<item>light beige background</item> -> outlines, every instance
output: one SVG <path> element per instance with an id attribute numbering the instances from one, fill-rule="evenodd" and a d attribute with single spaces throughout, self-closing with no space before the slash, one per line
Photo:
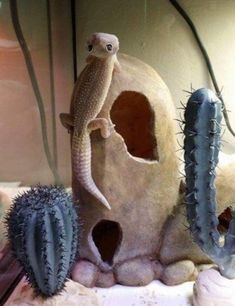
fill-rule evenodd
<path id="1" fill-rule="evenodd" d="M 39 114 L 36 102 L 22 53 L 17 43 L 14 31 L 11 22 L 8 1 L 2 1 L 0 12 L 0 131 L 0 181 L 20 181 L 24 184 L 47 183 L 53 182 L 53 178 L 47 164 L 43 149 Z M 57 120 L 57 136 L 60 174 L 66 184 L 70 183 L 70 160 L 68 135 L 58 120 L 59 113 L 68 109 L 71 92 L 73 87 L 70 10 L 67 1 L 52 1 L 52 7 L 53 35 L 55 92 Z M 31 52 L 34 65 L 45 107 L 50 142 L 51 144 L 51 130 L 52 124 L 51 119 L 50 86 L 48 55 L 47 21 L 45 1 L 39 1 L 24 0 L 18 1 L 19 9 L 19 16 L 24 34 Z"/>
<path id="2" fill-rule="evenodd" d="M 114 33 L 119 37 L 122 52 L 138 57 L 155 68 L 163 78 L 171 91 L 174 102 L 178 107 L 180 100 L 186 101 L 187 95 L 182 91 L 190 89 L 190 83 L 195 88 L 211 86 L 210 80 L 203 58 L 187 25 L 183 19 L 167 0 L 79 0 L 76 4 L 78 63 L 78 70 L 81 71 L 86 54 L 84 47 L 87 36 L 92 32 L 99 31 Z M 15 36 L 9 18 L 8 1 L 2 1 L 2 6 L 0 10 L 0 161 L 0 181 L 21 181 L 25 184 L 40 182 L 47 183 L 53 181 L 43 153 L 38 113 L 34 97 L 20 49 L 10 48 L 6 41 L 15 41 Z M 180 4 L 184 7 L 194 22 L 210 56 L 219 85 L 223 88 L 224 98 L 228 109 L 232 110 L 231 116 L 231 124 L 235 128 L 235 64 L 235 0 L 179 0 Z M 68 1 L 53 0 L 53 28 L 57 114 L 68 111 L 73 83 L 72 71 L 71 28 L 70 10 Z M 48 68 L 47 32 L 46 11 L 43 1 L 22 1 L 20 7 L 20 14 L 26 37 L 30 47 L 46 106 L 49 129 L 51 126 L 51 116 Z M 60 173 L 65 183 L 70 185 L 70 166 L 69 137 L 57 119 Z M 228 141 L 223 150 L 230 153 L 235 153 L 235 140 L 227 131 L 223 138 Z"/>

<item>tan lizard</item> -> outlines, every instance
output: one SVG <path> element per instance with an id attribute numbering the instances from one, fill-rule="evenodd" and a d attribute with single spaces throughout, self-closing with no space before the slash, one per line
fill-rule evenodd
<path id="1" fill-rule="evenodd" d="M 113 35 L 104 33 L 94 33 L 87 42 L 87 47 L 89 54 L 87 60 L 87 64 L 76 83 L 74 89 L 71 102 L 70 114 L 60 114 L 60 118 L 63 125 L 72 132 L 71 152 L 72 158 L 72 169 L 73 173 L 82 186 L 91 194 L 110 210 L 110 206 L 107 200 L 97 187 L 92 177 L 91 170 L 91 154 L 90 131 L 100 129 L 101 135 L 105 138 L 109 137 L 113 130 L 113 126 L 106 118 L 96 118 L 101 110 L 108 93 L 112 78 L 113 70 L 119 70 L 119 64 L 116 55 L 119 48 L 119 42 L 117 37 Z"/>

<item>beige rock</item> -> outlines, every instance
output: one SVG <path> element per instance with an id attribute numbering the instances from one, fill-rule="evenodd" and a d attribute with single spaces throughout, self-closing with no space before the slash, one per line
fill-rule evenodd
<path id="1" fill-rule="evenodd" d="M 99 271 L 97 266 L 90 262 L 84 260 L 80 260 L 82 261 L 77 262 L 74 267 L 71 275 L 73 280 L 74 281 L 78 282 L 87 287 L 94 287 L 96 283 L 98 277 L 98 273 Z"/>
<path id="2" fill-rule="evenodd" d="M 152 281 L 154 280 L 155 273 L 151 261 L 145 258 L 141 258 L 137 259 L 134 259 L 129 261 L 125 261 L 125 262 L 115 267 L 115 275 L 118 282 L 119 283 L 123 285 L 132 286 L 143 286 L 148 284 Z"/>
<path id="3" fill-rule="evenodd" d="M 217 271 L 213 269 L 209 269 L 199 273 L 199 274 L 194 286 L 193 305 L 196 306 L 235 306 L 235 280 L 230 280 L 224 277 Z"/>
<path id="4" fill-rule="evenodd" d="M 197 275 L 197 271 L 193 262 L 189 260 L 184 260 L 169 265 L 165 268 L 162 274 L 161 279 L 165 284 L 170 286 L 177 285 L 181 283 L 195 279 Z"/>
<path id="5" fill-rule="evenodd" d="M 70 280 L 66 283 L 66 287 L 60 294 L 48 299 L 44 299 L 40 297 L 36 297 L 33 290 L 27 282 L 21 283 L 16 291 L 13 295 L 5 305 L 6 306 L 37 306 L 41 305 L 48 306 L 78 306 L 76 305 L 83 306 L 98 306 L 99 304 L 98 300 L 94 292 L 77 283 Z"/>
<path id="6" fill-rule="evenodd" d="M 191 234 L 188 228 L 188 224 L 185 215 L 186 214 L 184 205 L 178 205 L 171 216 L 169 218 L 165 227 L 164 237 L 163 242 L 160 253 L 160 259 L 162 263 L 167 264 L 186 259 L 193 261 L 195 263 L 209 263 L 210 259 L 201 250 L 197 244 L 193 242 Z"/>
<path id="7" fill-rule="evenodd" d="M 232 206 L 235 210 L 235 163 L 234 161 L 228 164 L 222 165 L 217 169 L 216 188 L 217 186 L 217 199 L 218 205 L 217 210 L 218 214 L 221 214 L 227 207 Z"/>
<path id="8" fill-rule="evenodd" d="M 152 265 L 154 273 L 154 279 L 158 280 L 158 278 L 159 280 L 161 276 L 164 269 L 164 268 L 161 263 L 157 260 L 153 260 L 155 261 L 152 261 Z"/>
<path id="9" fill-rule="evenodd" d="M 144 63 L 130 56 L 120 55 L 119 59 L 121 66 L 121 71 L 114 74 L 110 90 L 99 117 L 110 118 L 115 125 L 115 132 L 107 139 L 102 138 L 99 131 L 93 132 L 91 136 L 92 150 L 92 175 L 98 187 L 108 200 L 112 209 L 108 210 L 78 184 L 74 177 L 73 182 L 73 191 L 76 199 L 80 200 L 80 213 L 84 229 L 81 244 L 81 257 L 98 265 L 101 270 L 106 272 L 122 262 L 139 257 L 157 255 L 161 244 L 162 228 L 168 216 L 171 212 L 177 201 L 179 186 L 179 180 L 176 137 L 175 116 L 173 103 L 166 85 L 155 71 Z"/>
<path id="10" fill-rule="evenodd" d="M 198 272 L 199 273 L 206 270 L 211 269 L 215 269 L 218 267 L 214 264 L 199 264 L 201 265 L 197 265 L 196 268 Z"/>
<path id="11" fill-rule="evenodd" d="M 116 280 L 115 280 L 113 272 L 109 272 L 105 273 L 100 272 L 98 276 L 98 278 L 96 284 L 97 287 L 106 288 L 112 287 L 112 286 L 116 284 Z"/>

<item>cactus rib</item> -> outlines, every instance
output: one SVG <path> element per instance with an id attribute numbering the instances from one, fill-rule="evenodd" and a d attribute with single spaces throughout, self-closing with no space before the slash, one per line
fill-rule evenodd
<path id="1" fill-rule="evenodd" d="M 217 229 L 218 221 L 216 214 L 216 192 L 214 182 L 216 174 L 215 170 L 218 163 L 218 158 L 220 147 L 221 119 L 222 119 L 221 108 L 221 103 L 214 93 L 208 89 L 202 88 L 192 93 L 187 103 L 184 115 L 185 124 L 184 131 L 184 150 L 186 185 L 186 207 L 187 217 L 194 240 L 200 247 L 219 267 L 221 274 L 229 278 L 235 278 L 235 218 L 230 222 L 229 229 L 225 237 L 223 246 L 220 245 L 220 234 Z"/>
<path id="2" fill-rule="evenodd" d="M 14 199 L 12 208 L 7 216 L 6 221 L 8 229 L 8 236 L 11 243 L 13 252 L 22 265 L 29 281 L 35 289 L 37 293 L 47 297 L 58 293 L 63 289 L 65 281 L 69 276 L 72 265 L 76 259 L 78 244 L 78 236 L 79 226 L 77 213 L 73 204 L 71 195 L 67 193 L 63 187 L 53 186 L 43 186 L 39 185 L 18 196 Z"/>

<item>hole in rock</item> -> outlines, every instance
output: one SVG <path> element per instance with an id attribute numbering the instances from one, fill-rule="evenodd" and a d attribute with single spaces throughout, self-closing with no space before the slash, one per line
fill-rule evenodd
<path id="1" fill-rule="evenodd" d="M 218 217 L 219 222 L 218 226 L 218 230 L 221 234 L 225 234 L 228 230 L 230 221 L 232 220 L 232 209 L 229 207 L 225 209 Z"/>
<path id="2" fill-rule="evenodd" d="M 137 92 L 131 91 L 123 91 L 118 97 L 115 101 L 112 107 L 110 114 L 112 122 L 115 124 L 115 129 L 123 138 L 126 144 L 128 152 L 133 156 L 149 160 L 158 160 L 157 141 L 154 135 L 154 122 L 155 118 L 154 113 L 150 106 L 148 99 L 142 94 Z"/>
<path id="3" fill-rule="evenodd" d="M 113 261 L 113 258 L 117 250 L 120 245 L 122 238 L 122 232 L 119 223 L 112 221 L 106 220 L 102 220 L 93 228 L 92 235 L 93 240 L 100 254 L 103 261 L 109 263 L 107 264 L 112 265 Z"/>

